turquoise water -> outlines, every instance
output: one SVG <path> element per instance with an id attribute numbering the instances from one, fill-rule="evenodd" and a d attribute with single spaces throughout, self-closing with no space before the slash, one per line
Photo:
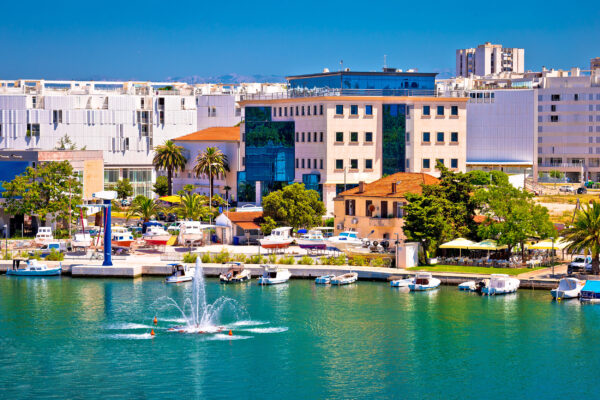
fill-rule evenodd
<path id="1" fill-rule="evenodd" d="M 258 287 L 255 282 L 228 287 L 208 278 L 206 288 L 209 302 L 225 294 L 238 302 L 237 310 L 225 309 L 220 322 L 226 332 L 208 335 L 171 333 L 166 330 L 182 317 L 175 308 L 164 308 L 165 300 L 155 301 L 166 295 L 181 303 L 191 293 L 191 284 L 167 285 L 160 279 L 116 280 L 54 278 L 34 279 L 0 276 L 0 399 L 44 398 L 71 399 L 253 398 L 258 399 L 289 398 L 297 399 L 350 398 L 569 398 L 598 394 L 596 379 L 600 365 L 600 306 L 582 306 L 576 301 L 552 302 L 547 291 L 521 291 L 515 295 L 488 298 L 460 292 L 454 287 L 444 287 L 433 293 L 407 293 L 378 282 L 363 282 L 347 287 L 319 287 L 306 280 L 273 287 Z M 155 313 L 159 320 L 154 339 L 149 334 Z M 224 334 L 232 328 L 233 337 Z"/>

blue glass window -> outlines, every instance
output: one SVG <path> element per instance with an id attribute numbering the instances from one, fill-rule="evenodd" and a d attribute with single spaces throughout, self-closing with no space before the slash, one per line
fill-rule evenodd
<path id="1" fill-rule="evenodd" d="M 443 116 L 444 114 L 444 106 L 437 106 L 437 115 L 439 116 Z"/>
<path id="2" fill-rule="evenodd" d="M 358 115 L 358 105 L 351 105 L 350 108 L 350 114 L 353 115 Z"/>
<path id="3" fill-rule="evenodd" d="M 430 167 L 430 160 L 428 159 L 423 159 L 423 168 L 425 169 L 429 169 Z"/>
<path id="4" fill-rule="evenodd" d="M 436 159 L 436 167 L 439 164 L 441 164 L 443 167 L 444 163 L 444 159 Z"/>
<path id="5" fill-rule="evenodd" d="M 365 132 L 365 142 L 369 142 L 368 143 L 372 142 L 372 136 L 373 136 L 372 132 Z"/>
<path id="6" fill-rule="evenodd" d="M 454 116 L 458 116 L 458 106 L 451 106 L 451 115 Z"/>
<path id="7" fill-rule="evenodd" d="M 358 132 L 351 132 L 350 134 L 351 138 L 350 136 L 350 142 L 358 142 Z"/>
<path id="8" fill-rule="evenodd" d="M 423 112 L 422 114 L 426 116 L 429 116 L 430 114 L 430 106 L 426 105 L 424 106 L 423 107 Z"/>
<path id="9" fill-rule="evenodd" d="M 458 142 L 458 132 L 451 132 L 451 142 Z"/>
<path id="10" fill-rule="evenodd" d="M 373 115 L 373 112 L 372 105 L 366 105 L 365 108 L 365 115 Z"/>
<path id="11" fill-rule="evenodd" d="M 336 142 L 343 142 L 344 140 L 343 136 L 343 132 L 336 132 Z"/>
<path id="12" fill-rule="evenodd" d="M 451 168 L 458 168 L 458 159 L 451 159 Z"/>
<path id="13" fill-rule="evenodd" d="M 336 115 L 343 115 L 343 105 L 336 105 Z"/>
<path id="14" fill-rule="evenodd" d="M 439 142 L 444 142 L 444 132 L 437 132 L 437 134 L 436 141 Z"/>
<path id="15" fill-rule="evenodd" d="M 425 142 L 430 142 L 430 132 L 423 132 L 422 137 L 422 141 Z"/>
<path id="16" fill-rule="evenodd" d="M 365 159 L 365 169 L 367 170 L 371 170 L 373 168 L 373 164 L 372 159 Z"/>
<path id="17" fill-rule="evenodd" d="M 344 168 L 343 164 L 343 160 L 341 159 L 336 159 L 335 164 L 337 170 L 342 169 Z"/>

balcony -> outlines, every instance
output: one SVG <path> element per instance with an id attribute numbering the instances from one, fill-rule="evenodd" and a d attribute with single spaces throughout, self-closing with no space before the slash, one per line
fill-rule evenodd
<path id="1" fill-rule="evenodd" d="M 538 167 L 547 168 L 578 168 L 585 167 L 585 163 L 551 163 L 547 162 L 545 163 L 540 163 L 539 162 Z"/>

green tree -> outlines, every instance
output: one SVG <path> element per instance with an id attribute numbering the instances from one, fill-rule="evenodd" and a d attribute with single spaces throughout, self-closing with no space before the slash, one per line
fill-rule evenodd
<path id="1" fill-rule="evenodd" d="M 177 145 L 171 140 L 167 140 L 164 144 L 156 147 L 155 150 L 155 155 L 153 159 L 153 164 L 156 170 L 167 170 L 167 180 L 168 186 L 167 195 L 172 195 L 172 176 L 174 172 L 183 171 L 187 161 L 182 152 L 183 148 Z"/>
<path id="2" fill-rule="evenodd" d="M 485 186 L 490 184 L 490 174 L 487 172 L 480 170 L 474 170 L 467 173 L 467 174 L 469 181 L 472 185 L 479 186 Z"/>
<path id="3" fill-rule="evenodd" d="M 183 190 L 189 194 L 193 192 L 195 188 L 195 186 L 191 184 L 187 184 L 183 186 Z"/>
<path id="4" fill-rule="evenodd" d="M 187 219 L 198 220 L 208 215 L 209 211 L 208 204 L 208 199 L 206 196 L 195 193 L 186 193 L 181 196 L 181 202 L 170 209 L 182 218 Z"/>
<path id="5" fill-rule="evenodd" d="M 133 187 L 130 182 L 128 178 L 127 178 L 120 180 L 115 184 L 113 190 L 117 191 L 117 198 L 123 200 L 133 195 Z"/>
<path id="6" fill-rule="evenodd" d="M 481 204 L 481 214 L 487 217 L 485 222 L 480 225 L 478 231 L 481 237 L 495 239 L 499 245 L 508 245 L 509 255 L 515 245 L 520 244 L 524 256 L 524 243 L 531 238 L 547 238 L 555 236 L 556 232 L 550 218 L 546 208 L 535 203 L 533 199 L 533 195 L 523 190 L 516 188 L 509 184 L 492 185 L 486 189 L 479 189 L 475 196 Z"/>
<path id="7" fill-rule="evenodd" d="M 133 217 L 137 217 L 142 218 L 143 222 L 147 222 L 157 215 L 162 208 L 155 199 L 151 199 L 141 195 L 138 195 L 134 200 L 131 205 L 127 214 L 127 219 Z"/>
<path id="8" fill-rule="evenodd" d="M 324 204 L 319 198 L 319 194 L 313 190 L 306 190 L 303 184 L 296 183 L 286 186 L 280 190 L 272 192 L 263 198 L 263 213 L 265 218 L 270 217 L 276 221 L 280 222 L 297 229 L 301 227 L 308 228 L 321 225 L 322 221 L 322 217 L 326 211 Z"/>
<path id="9" fill-rule="evenodd" d="M 501 171 L 495 170 L 494 170 L 490 172 L 491 178 L 491 184 L 496 185 L 508 185 L 509 183 L 509 179 L 507 174 Z"/>
<path id="10" fill-rule="evenodd" d="M 54 220 L 64 220 L 76 218 L 72 212 L 69 217 L 69 210 L 81 202 L 82 186 L 77 175 L 68 161 L 40 163 L 34 168 L 29 166 L 23 174 L 15 176 L 12 181 L 3 183 L 6 213 L 10 215 L 38 215 L 43 226 L 45 225 L 47 215 L 51 215 Z"/>
<path id="11" fill-rule="evenodd" d="M 551 178 L 555 179 L 555 188 L 556 186 L 558 181 L 563 179 L 564 175 L 561 171 L 557 170 L 552 170 L 548 173 Z"/>
<path id="12" fill-rule="evenodd" d="M 260 225 L 260 228 L 264 236 L 265 235 L 269 235 L 273 229 L 275 229 L 277 226 L 276 222 L 270 217 L 268 216 L 264 218 L 264 222 Z"/>
<path id="13" fill-rule="evenodd" d="M 591 254 L 592 260 L 592 274 L 596 275 L 600 274 L 600 203 L 593 202 L 590 204 L 586 205 L 581 209 L 577 211 L 573 225 L 561 232 L 561 234 L 570 244 L 565 248 L 572 253 L 587 253 Z"/>
<path id="14" fill-rule="evenodd" d="M 217 147 L 208 147 L 203 152 L 199 152 L 196 158 L 195 165 L 193 170 L 197 178 L 198 177 L 203 174 L 207 175 L 209 177 L 210 185 L 210 195 L 212 196 L 214 192 L 214 184 L 213 186 L 214 177 L 220 174 L 224 174 L 229 171 L 228 157 Z"/>
<path id="15" fill-rule="evenodd" d="M 159 197 L 162 197 L 167 195 L 169 190 L 167 177 L 163 176 L 158 176 L 154 185 L 153 186 L 153 190 L 155 194 Z"/>
<path id="16" fill-rule="evenodd" d="M 76 145 L 66 133 L 64 136 L 60 138 L 55 149 L 58 150 L 76 150 L 77 146 Z"/>

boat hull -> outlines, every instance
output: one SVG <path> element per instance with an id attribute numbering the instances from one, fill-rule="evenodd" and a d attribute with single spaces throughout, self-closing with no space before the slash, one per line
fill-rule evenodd
<path id="1" fill-rule="evenodd" d="M 332 275 L 325 275 L 327 276 L 322 276 L 315 279 L 315 283 L 318 284 L 329 284 L 331 283 L 331 279 L 335 277 Z"/>
<path id="2" fill-rule="evenodd" d="M 153 236 L 143 238 L 145 242 L 149 245 L 166 245 L 171 236 L 169 235 L 163 235 L 159 236 L 157 236 L 151 237 Z"/>
<path id="3" fill-rule="evenodd" d="M 112 241 L 112 246 L 117 247 L 124 247 L 129 248 L 134 241 L 135 240 L 127 240 L 123 241 Z"/>
<path id="4" fill-rule="evenodd" d="M 166 279 L 166 283 L 179 283 L 188 282 L 193 280 L 193 277 L 191 276 L 181 276 L 179 277 L 167 277 Z"/>
<path id="5" fill-rule="evenodd" d="M 475 281 L 467 281 L 458 285 L 458 290 L 461 291 L 468 291 L 472 292 L 476 291 L 477 288 L 476 283 Z"/>
<path id="6" fill-rule="evenodd" d="M 327 246 L 327 244 L 322 240 L 306 240 L 298 239 L 297 242 L 299 247 L 303 249 L 312 250 L 325 250 Z"/>
<path id="7" fill-rule="evenodd" d="M 333 285 L 337 285 L 338 286 L 351 284 L 356 282 L 358 278 L 358 274 L 354 273 L 353 272 L 352 276 L 340 276 L 332 278 L 330 282 L 332 286 Z"/>
<path id="8" fill-rule="evenodd" d="M 239 283 L 246 282 L 250 280 L 251 280 L 251 276 L 248 272 L 244 274 L 240 274 L 233 277 L 228 278 L 225 274 L 221 274 L 219 278 L 221 283 Z"/>
<path id="9" fill-rule="evenodd" d="M 29 276 L 33 277 L 38 276 L 56 276 L 61 274 L 61 267 L 57 268 L 50 268 L 46 270 L 39 271 L 23 270 L 12 270 L 10 269 L 6 271 L 6 275 L 19 276 Z"/>
<path id="10" fill-rule="evenodd" d="M 408 287 L 409 285 L 412 281 L 412 279 L 401 279 L 399 280 L 394 280 L 390 282 L 390 286 L 393 287 Z"/>
<path id="11" fill-rule="evenodd" d="M 516 293 L 518 288 L 502 289 L 484 287 L 482 290 L 482 295 L 486 295 L 490 296 L 495 295 L 501 295 L 513 293 Z"/>
<path id="12" fill-rule="evenodd" d="M 422 284 L 410 283 L 408 286 L 411 292 L 412 291 L 426 291 L 433 290 L 439 288 L 441 282 L 439 279 L 435 278 L 430 278 L 428 284 Z"/>
<path id="13" fill-rule="evenodd" d="M 581 290 L 573 289 L 574 290 L 569 290 L 551 289 L 551 294 L 554 299 L 560 298 L 561 299 L 568 299 L 579 298 L 580 296 Z"/>
<path id="14" fill-rule="evenodd" d="M 261 247 L 267 249 L 279 249 L 286 248 L 291 244 L 292 240 L 286 241 L 277 242 L 273 241 L 267 241 L 259 240 Z"/>
<path id="15" fill-rule="evenodd" d="M 288 282 L 289 278 L 265 278 L 261 277 L 259 278 L 258 279 L 258 283 L 261 285 L 271 285 L 280 284 Z"/>

